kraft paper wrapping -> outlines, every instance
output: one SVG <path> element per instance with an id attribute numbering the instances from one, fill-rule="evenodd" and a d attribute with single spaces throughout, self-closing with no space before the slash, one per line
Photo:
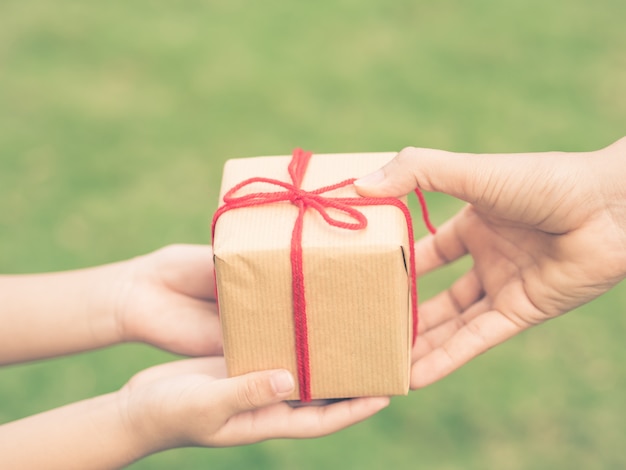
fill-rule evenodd
<path id="1" fill-rule="evenodd" d="M 407 394 L 409 385 L 411 337 L 409 284 L 407 271 L 408 243 L 406 221 L 401 211 L 394 206 L 361 206 L 357 208 L 369 219 L 367 228 L 358 232 L 329 226 L 316 211 L 309 209 L 305 216 L 302 242 L 306 299 L 312 399 Z M 217 223 L 213 242 L 217 286 L 227 368 L 231 376 L 258 370 L 286 368 L 297 378 L 292 295 L 290 251 L 291 236 L 298 209 L 286 201 L 262 206 L 235 209 L 222 214 Z M 389 161 L 396 153 L 366 153 L 362 154 L 316 154 L 311 158 L 301 189 L 311 190 L 370 173 Z M 291 156 L 230 159 L 224 167 L 220 204 L 226 191 L 245 179 L 260 176 L 291 182 L 287 169 Z M 281 189 L 261 183 L 243 189 L 239 195 L 259 191 L 276 191 Z M 336 197 L 357 197 L 354 187 L 350 186 L 327 194 Z M 289 398 L 298 399 L 298 390 Z"/>

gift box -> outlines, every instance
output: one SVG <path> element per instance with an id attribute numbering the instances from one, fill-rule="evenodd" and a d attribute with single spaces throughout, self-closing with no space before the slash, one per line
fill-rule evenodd
<path id="1" fill-rule="evenodd" d="M 410 355 L 416 311 L 416 298 L 411 296 L 412 230 L 407 207 L 398 199 L 374 201 L 359 197 L 350 181 L 376 170 L 393 158 L 394 153 L 334 154 L 309 155 L 299 150 L 292 156 L 259 157 L 229 160 L 224 168 L 219 208 L 213 223 L 213 245 L 219 308 L 228 374 L 234 376 L 258 370 L 286 368 L 297 378 L 297 389 L 291 398 L 300 400 L 407 394 L 409 387 Z"/>

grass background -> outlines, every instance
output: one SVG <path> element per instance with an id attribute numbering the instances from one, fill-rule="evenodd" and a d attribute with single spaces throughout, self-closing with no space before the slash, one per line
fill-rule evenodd
<path id="1" fill-rule="evenodd" d="M 72 269 L 127 258 L 175 242 L 208 243 L 210 218 L 216 206 L 222 165 L 226 158 L 287 153 L 296 145 L 320 152 L 389 151 L 412 145 L 475 152 L 499 152 L 598 149 L 626 134 L 626 3 L 616 0 L 495 1 L 319 0 L 315 2 L 216 0 L 143 1 L 1 0 L 0 5 L 0 272 L 13 273 Z M 515 469 L 625 468 L 626 362 L 626 293 L 623 286 L 575 312 L 513 339 L 431 387 L 398 399 L 375 418 L 330 437 L 309 441 L 275 441 L 234 449 L 183 449 L 155 455 L 132 466 L 136 469 L 346 468 Z M 144 345 L 127 345 L 75 356 L 0 369 L 0 423 L 77 400 L 119 388 L 134 372 L 172 357 Z M 450 284 L 468 266 L 466 261 L 421 280 L 423 299 Z M 428 196 L 435 223 L 441 223 L 461 206 L 457 202 L 433 193 Z"/>

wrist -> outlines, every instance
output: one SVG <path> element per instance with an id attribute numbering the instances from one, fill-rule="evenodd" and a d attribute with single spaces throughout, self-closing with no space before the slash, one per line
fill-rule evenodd
<path id="1" fill-rule="evenodd" d="M 0 331 L 0 363 L 13 363 L 59 356 L 108 346 L 119 343 L 122 339 L 115 311 L 116 298 L 120 289 L 120 272 L 124 270 L 122 263 L 104 266 L 52 273 L 16 275 L 0 277 L 0 317 L 3 327 Z"/>
<path id="2" fill-rule="evenodd" d="M 158 394 L 152 394 L 142 388 L 133 386 L 133 378 L 129 383 L 116 393 L 117 406 L 123 422 L 124 432 L 133 443 L 139 454 L 137 458 L 141 458 L 158 452 L 188 445 L 181 439 L 177 439 L 174 423 L 169 423 L 167 417 L 169 413 L 165 402 L 158 399 Z"/>
<path id="3" fill-rule="evenodd" d="M 89 327 L 97 342 L 107 345 L 118 344 L 128 340 L 124 327 L 125 307 L 132 285 L 133 269 L 132 260 L 129 260 L 93 268 L 93 275 L 90 279 L 92 287 L 87 310 L 90 314 L 89 319 Z"/>
<path id="4" fill-rule="evenodd" d="M 111 285 L 109 305 L 110 305 L 109 316 L 114 320 L 117 337 L 119 342 L 144 342 L 152 344 L 145 335 L 146 325 L 145 318 L 146 302 L 151 303 L 151 297 L 145 298 L 141 292 L 154 292 L 154 280 L 152 276 L 151 255 L 142 255 L 110 266 L 112 270 L 111 275 Z"/>
<path id="5" fill-rule="evenodd" d="M 100 411 L 103 420 L 101 423 L 105 429 L 111 431 L 110 438 L 111 454 L 118 453 L 117 459 L 126 464 L 136 461 L 164 449 L 161 449 L 139 432 L 132 422 L 128 407 L 128 403 L 123 394 L 118 391 L 94 398 L 102 401 L 102 407 Z"/>
<path id="6" fill-rule="evenodd" d="M 134 434 L 128 425 L 123 405 L 116 393 L 110 393 L 67 405 L 0 426 L 0 465 L 4 468 L 35 468 L 58 469 L 81 468 L 99 469 L 122 468 L 151 453 L 151 449 Z"/>

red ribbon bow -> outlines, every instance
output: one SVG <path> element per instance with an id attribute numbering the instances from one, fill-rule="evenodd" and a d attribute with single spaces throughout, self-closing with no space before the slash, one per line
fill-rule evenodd
<path id="1" fill-rule="evenodd" d="M 351 185 L 356 179 L 348 179 L 338 183 L 310 191 L 301 189 L 302 181 L 312 153 L 298 148 L 293 151 L 288 170 L 292 183 L 264 177 L 255 177 L 244 180 L 229 190 L 223 197 L 224 203 L 215 213 L 212 223 L 212 236 L 214 240 L 216 222 L 222 214 L 233 209 L 288 201 L 299 209 L 292 233 L 291 244 L 292 285 L 297 367 L 301 402 L 311 401 L 310 373 L 305 291 L 303 269 L 302 237 L 304 216 L 308 207 L 316 210 L 329 225 L 350 230 L 361 230 L 367 226 L 367 218 L 352 206 L 383 205 L 392 205 L 398 207 L 403 213 L 407 223 L 410 257 L 410 288 L 413 330 L 412 342 L 415 343 L 418 323 L 417 302 L 417 289 L 414 246 L 413 242 L 414 236 L 410 212 L 407 206 L 398 199 L 394 198 L 331 197 L 324 195 L 334 190 Z M 241 196 L 234 196 L 240 189 L 255 183 L 264 183 L 280 187 L 284 190 L 270 192 L 256 192 Z M 431 233 L 435 233 L 435 229 L 430 222 L 425 200 L 420 190 L 415 190 L 421 206 L 424 222 Z M 351 221 L 341 220 L 330 215 L 327 209 L 333 209 L 342 213 Z"/>

